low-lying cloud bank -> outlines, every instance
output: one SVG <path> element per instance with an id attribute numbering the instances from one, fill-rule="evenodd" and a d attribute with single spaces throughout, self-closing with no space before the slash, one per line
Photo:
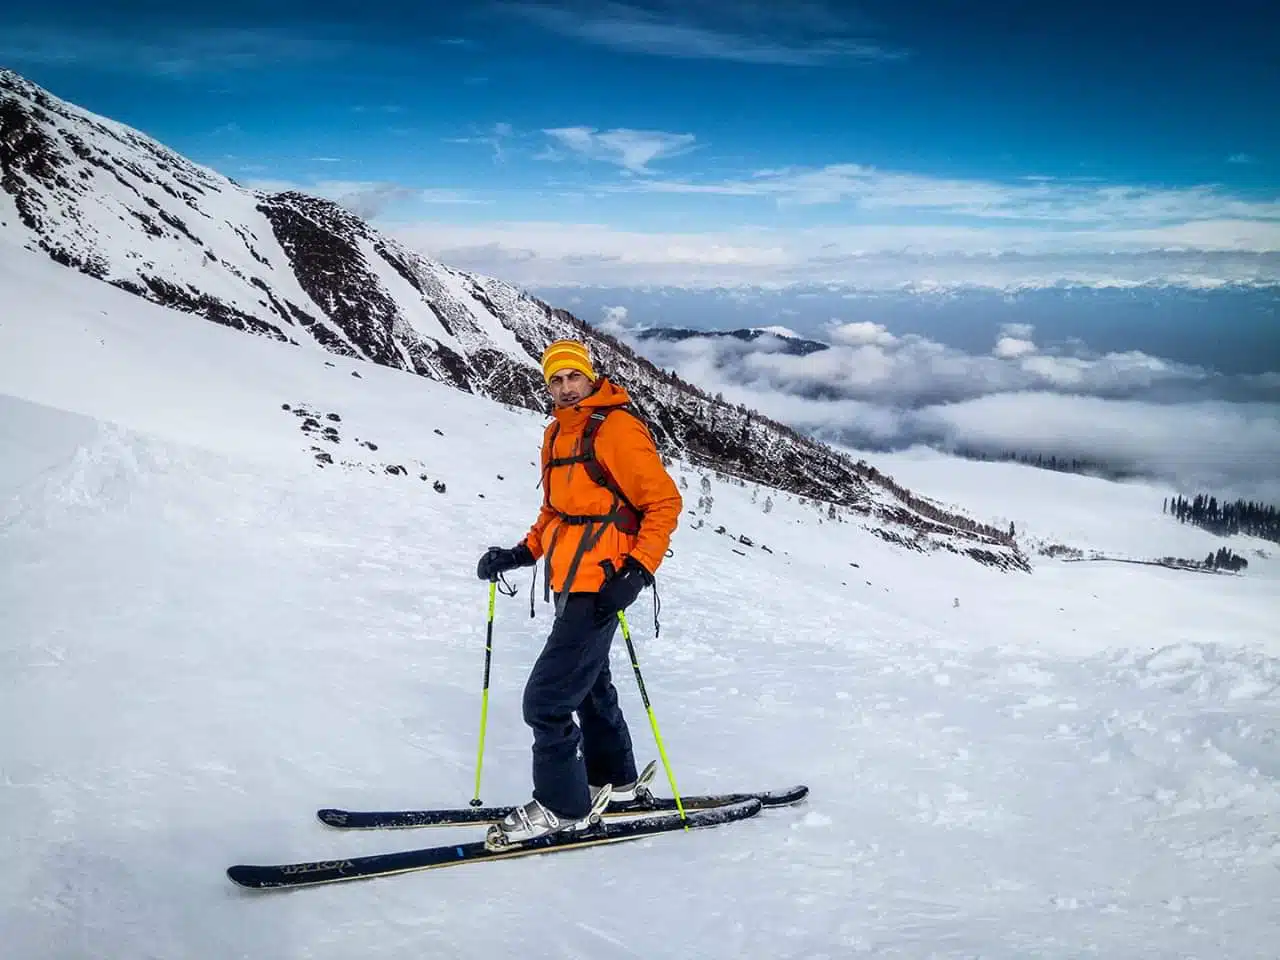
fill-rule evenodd
<path id="1" fill-rule="evenodd" d="M 1085 461 L 1107 474 L 1149 476 L 1169 483 L 1181 491 L 1210 490 L 1218 494 L 1280 501 L 1280 372 L 1237 377 L 1135 351 L 1098 353 L 1079 341 L 1052 347 L 1040 346 L 1029 324 L 1005 324 L 986 355 L 966 352 L 917 335 L 901 336 L 874 322 L 831 324 L 821 338 L 830 347 L 805 354 L 789 349 L 784 335 L 766 333 L 750 341 L 711 334 L 687 335 L 676 341 L 622 325 L 616 312 L 609 318 L 611 328 L 655 363 L 735 403 L 743 403 L 822 439 L 866 450 L 900 449 L 919 443 L 954 452 L 992 456 L 1015 455 Z"/>

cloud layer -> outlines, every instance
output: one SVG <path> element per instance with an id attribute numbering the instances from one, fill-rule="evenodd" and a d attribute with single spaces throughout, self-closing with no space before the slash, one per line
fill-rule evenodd
<path id="1" fill-rule="evenodd" d="M 348 41 L 331 31 L 265 26 L 220 27 L 208 26 L 180 29 L 158 26 L 124 30 L 77 26 L 73 29 L 18 25 L 6 28 L 0 39 L 0 64 L 16 63 L 64 66 L 71 65 L 117 73 L 135 73 L 159 77 L 180 78 L 237 71 L 265 69 L 287 63 L 322 61 L 336 57 L 348 48 Z"/>
<path id="2" fill-rule="evenodd" d="M 1201 220 L 1218 221 L 1280 221 L 1280 202 L 1274 198 L 1246 200 L 1209 185 L 1174 188 L 1093 183 L 1046 177 L 1024 178 L 1010 182 L 976 179 L 959 179 L 883 170 L 859 164 L 845 163 L 813 168 L 762 169 L 740 179 L 658 180 L 623 184 L 618 189 L 658 192 L 753 197 L 805 205 L 848 203 L 865 212 L 890 211 L 928 212 L 978 220 L 1048 222 L 1069 225 L 1101 224 L 1133 228 Z"/>
<path id="3" fill-rule="evenodd" d="M 784 350 L 784 341 L 768 335 L 749 342 L 729 337 L 697 336 L 675 342 L 632 338 L 637 349 L 658 364 L 703 387 L 828 440 L 863 450 L 898 449 L 922 442 L 946 450 L 1001 456 L 1011 453 L 1084 460 L 1119 473 L 1152 476 L 1186 489 L 1210 488 L 1219 494 L 1280 497 L 1280 376 L 1226 377 L 1201 367 L 1169 361 L 1139 351 L 1096 353 L 1079 343 L 1050 349 L 1038 345 L 1029 324 L 1007 324 L 986 354 L 967 353 L 916 335 L 899 336 L 873 322 L 832 324 L 825 337 L 831 348 L 802 356 Z M 1226 395 L 1245 396 L 1245 401 L 1227 401 Z"/>
<path id="4" fill-rule="evenodd" d="M 1028 176 L 1009 179 L 955 178 L 848 163 L 755 169 L 735 174 L 669 174 L 686 155 L 711 147 L 689 132 L 567 126 L 515 134 L 507 127 L 507 139 L 541 138 L 550 144 L 532 160 L 576 158 L 584 164 L 555 186 L 556 219 L 467 224 L 421 223 L 401 233 L 426 253 L 476 271 L 538 286 L 673 286 L 702 289 L 742 286 L 780 287 L 827 282 L 861 290 L 969 288 L 1010 289 L 1070 285 L 1121 287 L 1155 285 L 1207 288 L 1229 284 L 1280 285 L 1280 195 L 1235 191 L 1213 183 L 1172 186 L 1099 182 L 1083 178 Z M 637 211 L 645 223 L 682 225 L 680 229 L 625 229 L 616 223 L 637 222 Z M 566 222 L 565 210 L 591 210 L 591 222 Z"/>
<path id="5" fill-rule="evenodd" d="M 479 224 L 422 223 L 391 229 L 422 252 L 455 265 L 529 286 L 667 286 L 701 289 L 728 287 L 778 288 L 804 284 L 832 284 L 860 290 L 934 289 L 964 287 L 1002 289 L 1071 285 L 1124 287 L 1148 284 L 1209 288 L 1226 284 L 1280 285 L 1280 220 L 1205 220 L 1156 226 L 1103 226 L 1037 229 L 1011 224 L 980 226 L 861 225 L 832 227 L 752 228 L 679 232 L 645 232 L 615 228 L 600 223 L 502 222 Z"/>
<path id="6" fill-rule="evenodd" d="M 499 4 L 502 8 L 561 36 L 627 53 L 684 59 L 733 61 L 758 65 L 815 66 L 903 59 L 905 51 L 868 38 L 840 7 L 808 0 L 793 0 L 787 3 L 716 0 L 694 4 L 651 2 L 646 5 L 619 2 L 589 3 L 578 0 L 525 0 Z"/>

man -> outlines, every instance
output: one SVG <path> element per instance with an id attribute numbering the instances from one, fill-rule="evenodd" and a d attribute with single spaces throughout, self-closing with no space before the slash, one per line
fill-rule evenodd
<path id="1" fill-rule="evenodd" d="M 554 421 L 545 428 L 542 450 L 543 505 L 527 536 L 512 549 L 492 547 L 480 558 L 476 573 L 482 581 L 545 558 L 547 591 L 555 591 L 555 620 L 544 648 L 533 666 L 524 691 L 523 716 L 533 733 L 532 761 L 533 799 L 491 829 L 491 845 L 519 843 L 547 833 L 582 828 L 609 800 L 633 797 L 637 775 L 631 740 L 609 669 L 609 654 L 619 612 L 631 605 L 657 572 L 679 519 L 683 501 L 642 421 L 622 406 L 630 401 L 626 391 L 595 372 L 585 345 L 572 339 L 550 343 L 542 355 L 543 376 L 554 403 Z"/>

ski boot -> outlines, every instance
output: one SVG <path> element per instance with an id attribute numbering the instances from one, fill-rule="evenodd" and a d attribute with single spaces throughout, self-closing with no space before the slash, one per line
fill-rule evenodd
<path id="1" fill-rule="evenodd" d="M 548 809 L 536 799 L 516 808 L 501 820 L 489 826 L 484 841 L 487 849 L 497 851 L 518 847 L 531 840 L 550 834 L 585 831 L 599 825 L 604 811 L 611 799 L 611 787 L 606 785 L 592 796 L 592 807 L 584 818 L 573 820 L 560 817 Z"/>
<path id="2" fill-rule="evenodd" d="M 610 803 L 621 805 L 627 805 L 637 801 L 644 801 L 650 799 L 652 795 L 649 789 L 649 785 L 655 777 L 657 768 L 655 761 L 650 761 L 644 768 L 636 780 L 628 784 L 612 785 Z M 593 801 L 603 787 L 589 786 Z"/>

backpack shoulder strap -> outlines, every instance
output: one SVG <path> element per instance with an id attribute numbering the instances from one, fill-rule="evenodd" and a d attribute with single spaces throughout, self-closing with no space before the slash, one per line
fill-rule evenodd
<path id="1" fill-rule="evenodd" d="M 540 453 L 541 461 L 540 479 L 538 485 L 544 489 L 544 504 L 549 505 L 549 488 L 548 477 L 553 458 L 555 442 L 559 434 L 560 424 L 558 420 L 553 420 L 544 430 L 544 437 Z"/>
<path id="2" fill-rule="evenodd" d="M 637 418 L 643 425 L 643 421 L 629 404 L 621 404 L 593 412 L 584 428 L 581 448 L 585 468 L 589 476 L 595 483 L 608 489 L 630 510 L 637 516 L 641 515 L 614 479 L 607 467 L 595 455 L 595 441 L 596 435 L 609 414 L 617 410 L 622 410 Z"/>

